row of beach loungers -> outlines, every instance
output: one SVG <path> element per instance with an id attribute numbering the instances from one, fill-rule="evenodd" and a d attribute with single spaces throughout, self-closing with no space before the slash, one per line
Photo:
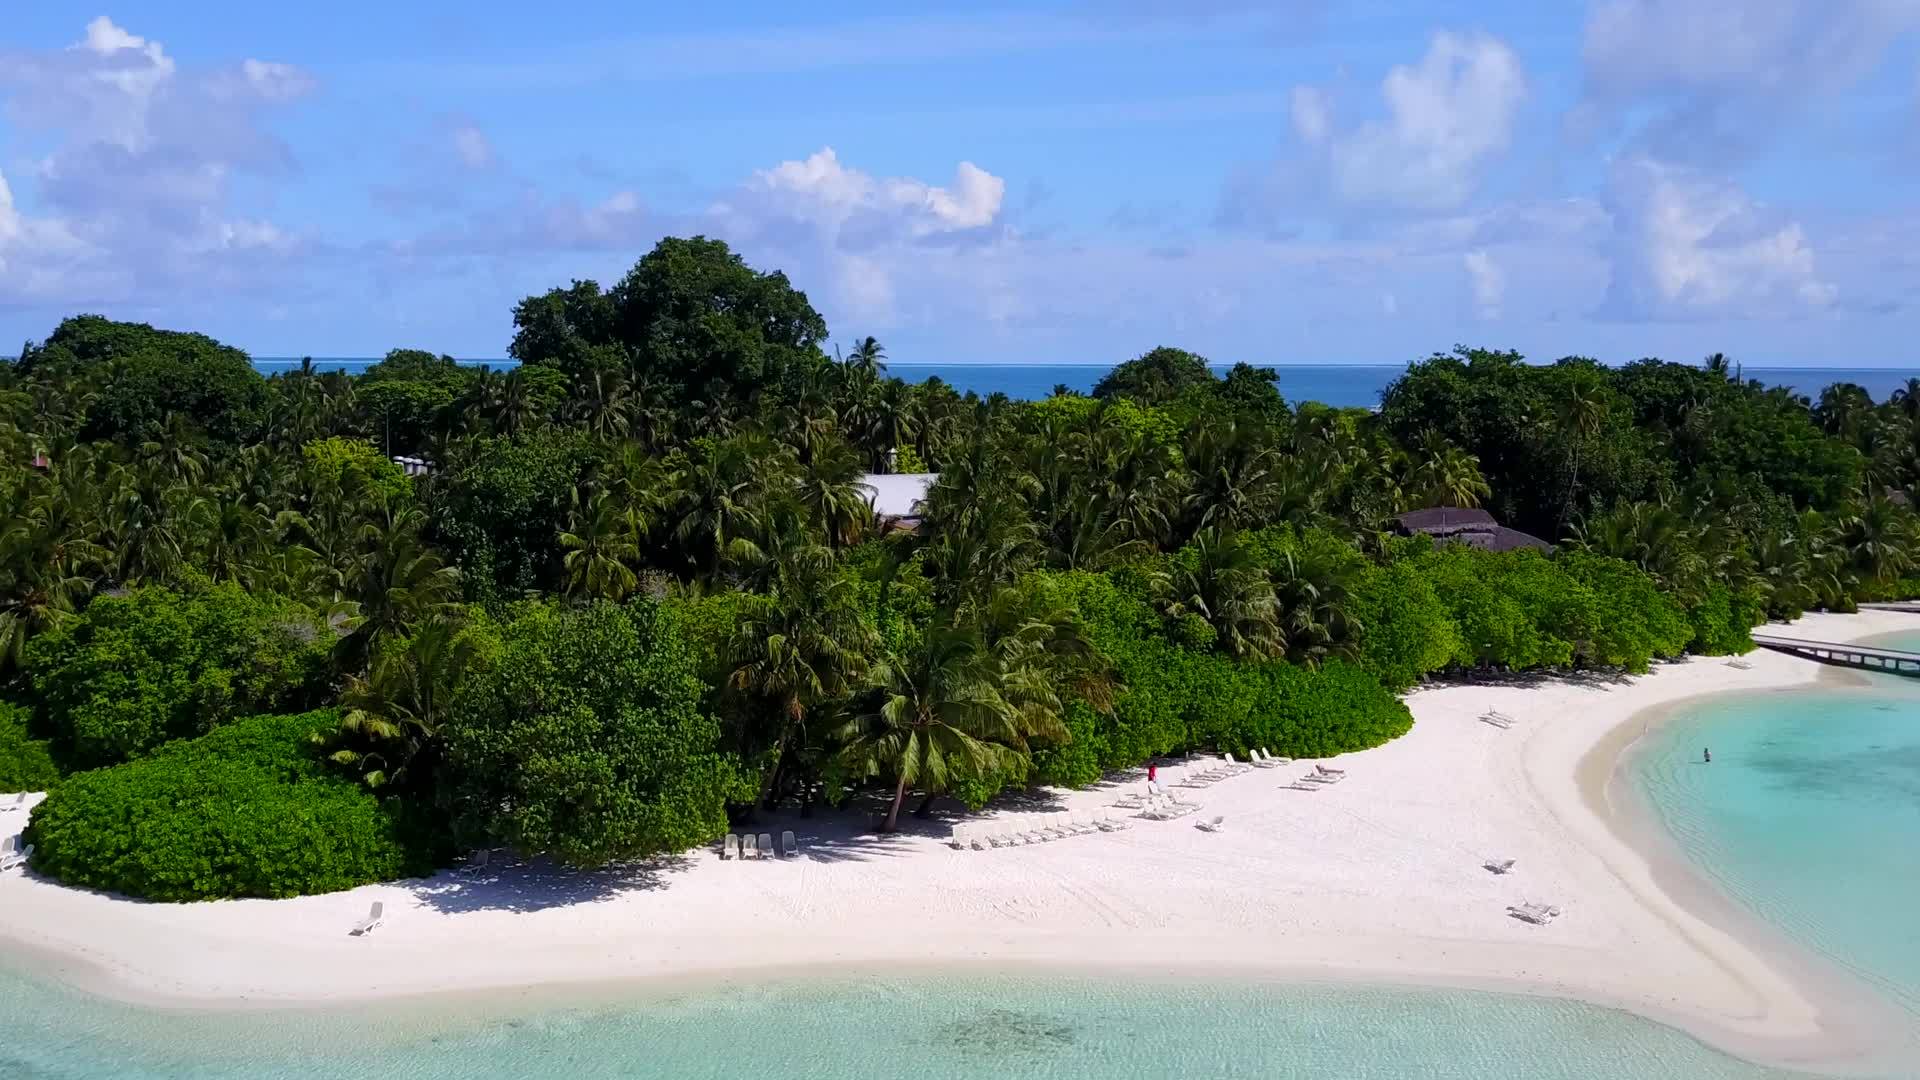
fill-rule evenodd
<path id="1" fill-rule="evenodd" d="M 33 854 L 34 845 L 27 845 L 21 849 L 19 836 L 8 836 L 0 846 L 0 871 L 9 870 L 16 866 L 24 866 Z"/>
<path id="2" fill-rule="evenodd" d="M 779 849 L 775 848 L 772 833 L 752 834 L 727 834 L 723 840 L 721 851 L 722 860 L 745 860 L 762 858 L 797 857 L 800 849 L 793 832 L 789 830 L 781 832 Z"/>
<path id="3" fill-rule="evenodd" d="M 14 794 L 13 799 L 6 801 L 0 801 L 0 813 L 8 813 L 25 809 L 27 797 L 25 793 Z"/>
<path id="4" fill-rule="evenodd" d="M 1101 812 L 1075 812 L 1025 815 L 1004 820 L 956 825 L 949 843 L 957 849 L 981 851 L 1041 843 L 1097 832 L 1117 832 L 1130 827 L 1127 822 Z"/>

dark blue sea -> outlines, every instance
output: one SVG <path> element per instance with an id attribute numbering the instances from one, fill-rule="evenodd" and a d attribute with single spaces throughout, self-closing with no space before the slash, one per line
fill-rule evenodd
<path id="1" fill-rule="evenodd" d="M 1087 393 L 1110 368 L 1103 365 L 937 364 L 889 363 L 888 373 L 915 383 L 936 375 L 961 392 L 973 391 L 985 396 L 998 391 L 1018 400 L 1048 397 L 1057 385 Z M 1276 365 L 1281 393 L 1291 402 L 1316 401 L 1339 407 L 1376 407 L 1382 390 L 1405 370 L 1405 365 L 1296 365 Z M 1857 382 L 1881 402 L 1910 377 L 1920 377 L 1920 368 L 1882 368 L 1746 367 L 1743 374 L 1775 386 L 1783 384 L 1811 398 L 1834 382 Z M 361 372 L 376 361 L 371 358 L 313 358 L 316 369 Z M 269 375 L 291 371 L 301 363 L 297 359 L 257 358 L 254 366 Z M 478 366 L 511 367 L 514 361 L 503 359 L 475 359 L 461 361 Z"/>

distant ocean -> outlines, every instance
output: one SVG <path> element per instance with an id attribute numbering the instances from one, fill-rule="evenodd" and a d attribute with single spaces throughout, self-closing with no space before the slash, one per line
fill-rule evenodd
<path id="1" fill-rule="evenodd" d="M 1057 385 L 1087 393 L 1111 367 L 1092 364 L 936 364 L 890 362 L 887 373 L 915 383 L 937 376 L 961 392 L 974 391 L 984 396 L 998 391 L 1018 400 L 1047 398 Z M 1339 407 L 1375 407 L 1384 388 L 1407 369 L 1404 365 L 1274 364 L 1283 396 L 1291 402 L 1316 401 Z M 1744 376 L 1774 385 L 1785 385 L 1802 394 L 1815 398 L 1824 387 L 1835 382 L 1855 382 L 1864 387 L 1880 402 L 1911 377 L 1920 377 L 1920 368 L 1856 368 L 1746 367 Z M 377 361 L 372 358 L 313 358 L 316 369 L 361 372 Z M 298 368 L 300 359 L 256 358 L 255 367 L 269 376 Z M 514 361 L 503 359 L 473 359 L 460 361 L 474 366 L 513 367 Z M 1226 364 L 1215 368 L 1224 374 Z"/>

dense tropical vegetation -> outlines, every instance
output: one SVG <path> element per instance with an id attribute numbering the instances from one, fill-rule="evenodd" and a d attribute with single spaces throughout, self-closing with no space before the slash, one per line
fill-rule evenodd
<path id="1" fill-rule="evenodd" d="M 1374 412 L 1284 401 L 1273 372 L 1160 347 L 1116 368 L 1093 392 L 1024 403 L 890 378 L 879 341 L 827 355 L 825 322 L 782 274 L 756 272 L 716 240 L 666 239 L 610 290 L 585 280 L 521 302 L 505 372 L 403 348 L 359 375 L 302 368 L 264 379 L 241 352 L 204 337 L 81 315 L 0 367 L 0 789 L 54 789 L 31 823 L 37 868 L 66 880 L 165 899 L 333 889 L 438 863 L 460 847 L 508 846 L 583 867 L 683 850 L 767 809 L 871 796 L 885 830 L 946 794 L 976 808 L 1010 787 L 1092 784 L 1107 772 L 1190 747 L 1324 756 L 1391 740 L 1412 722 L 1395 694 L 1431 677 L 1487 670 L 1647 666 L 1663 656 L 1741 651 L 1759 621 L 1920 593 L 1913 495 L 1920 494 L 1920 380 L 1882 403 L 1845 384 L 1809 400 L 1735 376 L 1728 362 L 1528 365 L 1516 354 L 1463 349 L 1412 364 Z M 1557 547 L 1492 550 L 1395 533 L 1395 515 L 1434 506 L 1479 507 Z M 875 519 L 861 475 L 892 464 L 941 474 L 914 529 Z M 430 462 L 411 477 L 392 458 Z"/>

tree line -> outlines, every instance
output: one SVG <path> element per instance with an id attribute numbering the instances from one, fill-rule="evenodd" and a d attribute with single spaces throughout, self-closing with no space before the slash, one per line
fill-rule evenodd
<path id="1" fill-rule="evenodd" d="M 506 846 L 584 867 L 685 849 L 769 809 L 873 797 L 884 830 L 947 794 L 973 807 L 1030 784 L 1084 785 L 1155 756 L 1198 747 L 1324 756 L 1385 742 L 1412 722 L 1395 694 L 1429 677 L 1491 669 L 1647 666 L 1665 656 L 1742 651 L 1760 620 L 1920 593 L 1910 496 L 1920 478 L 1920 382 L 1881 403 L 1845 384 L 1810 400 L 1736 376 L 1727 362 L 1531 365 L 1515 354 L 1463 348 L 1413 363 L 1373 411 L 1285 401 L 1273 371 L 1159 347 L 1116 368 L 1090 393 L 1022 402 L 889 377 L 879 341 L 828 354 L 825 322 L 783 275 L 754 270 L 717 240 L 665 239 L 611 289 L 580 281 L 519 303 L 506 372 L 398 349 L 360 375 L 301 368 L 264 379 L 241 352 L 203 336 L 79 315 L 0 371 L 0 788 L 54 788 L 30 826 L 39 869 L 67 880 L 166 899 L 312 892 L 447 863 L 460 848 Z M 1433 506 L 1482 507 L 1556 547 L 1493 552 L 1399 533 L 1395 515 Z M 875 517 L 862 474 L 888 469 L 940 474 L 909 529 Z M 393 458 L 428 462 L 412 477 Z"/>

